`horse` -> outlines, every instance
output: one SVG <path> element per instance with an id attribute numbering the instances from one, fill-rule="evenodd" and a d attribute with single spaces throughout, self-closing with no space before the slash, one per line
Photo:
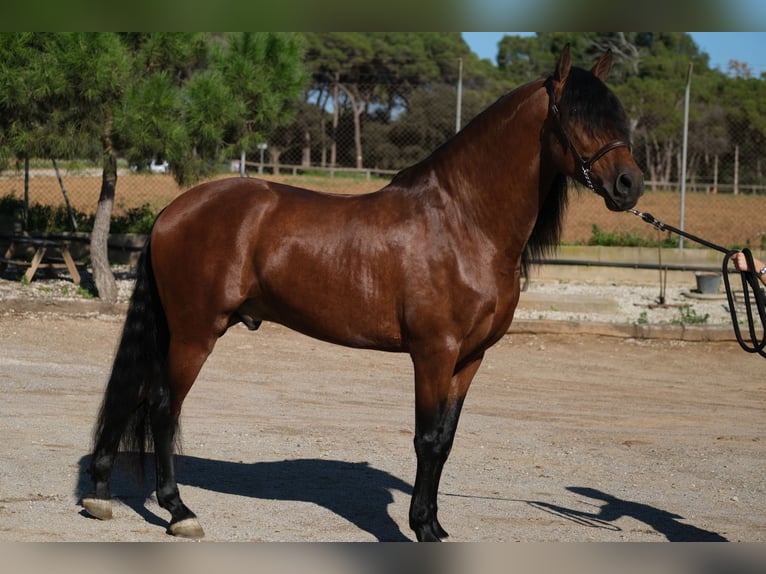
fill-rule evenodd
<path id="1" fill-rule="evenodd" d="M 238 322 L 255 331 L 263 321 L 272 321 L 314 338 L 346 346 L 410 354 L 414 370 L 416 471 L 408 522 L 418 541 L 438 541 L 449 536 L 438 520 L 437 494 L 442 470 L 449 455 L 464 400 L 486 351 L 507 333 L 520 296 L 520 280 L 532 261 L 553 249 L 559 240 L 570 178 L 603 197 L 607 209 L 620 212 L 633 207 L 643 192 L 643 174 L 633 159 L 626 114 L 617 96 L 604 84 L 612 64 L 611 52 L 604 53 L 590 70 L 572 66 L 569 45 L 561 53 L 552 74 L 518 87 L 500 98 L 422 161 L 397 173 L 389 184 L 371 193 L 359 195 L 329 194 L 253 178 L 232 178 L 201 183 L 177 197 L 158 216 L 137 265 L 136 282 L 95 427 L 89 473 L 95 488 L 80 501 L 88 514 L 99 519 L 112 518 L 109 482 L 119 447 L 144 453 L 154 444 L 157 503 L 171 515 L 167 533 L 196 539 L 205 535 L 196 514 L 183 503 L 176 481 L 173 456 L 183 402 L 217 340 Z"/>

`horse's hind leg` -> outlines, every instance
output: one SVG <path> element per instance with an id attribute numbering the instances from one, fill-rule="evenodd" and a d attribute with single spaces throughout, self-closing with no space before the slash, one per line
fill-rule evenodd
<path id="1" fill-rule="evenodd" d="M 433 356 L 424 362 L 415 361 L 416 395 L 416 425 L 414 445 L 417 457 L 417 471 L 410 509 L 410 526 L 416 534 L 418 541 L 439 541 L 449 535 L 438 522 L 437 494 L 442 471 L 451 450 L 464 399 L 471 382 L 481 362 L 481 358 L 472 361 L 453 374 L 444 372 L 445 368 L 451 369 L 449 361 L 439 361 Z"/>
<path id="2" fill-rule="evenodd" d="M 153 435 L 156 461 L 157 499 L 160 506 L 171 513 L 171 518 L 168 528 L 168 534 L 192 538 L 200 538 L 204 536 L 204 532 L 195 515 L 182 501 L 175 477 L 174 458 L 174 447 L 181 407 L 186 396 L 214 345 L 214 338 L 204 343 L 171 342 L 168 357 L 168 378 L 170 383 L 168 396 L 151 397 L 150 420 Z"/>
<path id="3" fill-rule="evenodd" d="M 94 485 L 94 492 L 82 498 L 82 504 L 87 513 L 93 517 L 102 520 L 108 520 L 112 518 L 112 505 L 109 484 L 115 459 L 123 431 L 128 422 L 128 416 L 123 417 L 113 417 L 105 422 L 99 440 L 94 449 L 89 467 L 89 472 Z"/>
<path id="4" fill-rule="evenodd" d="M 146 405 L 143 388 L 162 385 L 163 362 L 155 352 L 155 345 L 146 342 L 153 338 L 147 331 L 145 319 L 137 320 L 135 314 L 129 313 L 99 414 L 95 435 L 95 445 L 88 471 L 94 484 L 94 492 L 83 497 L 82 502 L 84 509 L 93 517 L 104 520 L 112 518 L 111 496 L 109 484 L 115 459 L 121 442 L 127 449 L 143 453 L 146 445 L 145 425 Z"/>

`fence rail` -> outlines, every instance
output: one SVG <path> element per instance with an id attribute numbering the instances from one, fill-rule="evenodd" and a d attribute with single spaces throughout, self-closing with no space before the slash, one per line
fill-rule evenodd
<path id="1" fill-rule="evenodd" d="M 707 192 L 700 186 L 691 186 L 685 197 L 685 230 L 724 246 L 746 246 L 757 249 L 766 248 L 766 193 L 760 188 L 748 193 Z M 649 242 L 662 242 L 668 240 L 668 234 L 661 234 L 638 218 L 629 214 L 608 211 L 600 197 L 590 191 L 578 188 L 570 193 L 571 199 L 563 225 L 562 242 L 566 244 L 617 244 L 634 245 Z M 326 192 L 354 194 L 374 191 L 384 186 L 391 174 L 378 170 L 300 167 L 285 169 L 282 164 L 279 175 L 266 173 L 262 175 L 265 179 Z M 150 214 L 158 212 L 185 190 L 169 174 L 138 174 L 127 171 L 118 175 L 114 212 L 117 217 L 148 205 Z M 94 214 L 100 192 L 101 178 L 93 174 L 83 175 L 76 171 L 61 174 L 72 207 L 80 213 Z M 649 185 L 637 208 L 673 225 L 678 225 L 681 200 L 678 191 L 653 191 Z M 37 174 L 29 179 L 29 198 L 31 206 L 37 204 L 52 209 L 64 210 L 64 199 L 59 183 L 54 175 Z M 15 233 L 19 231 L 20 214 L 4 212 L 5 198 L 13 198 L 16 206 L 24 194 L 24 176 L 20 174 L 16 177 L 0 177 L 0 232 Z M 36 229 L 32 231 L 73 231 L 66 226 L 56 229 Z M 226 172 L 218 177 L 237 177 L 236 173 Z"/>
<path id="2" fill-rule="evenodd" d="M 263 163 L 248 161 L 245 161 L 246 168 L 252 168 L 252 172 L 247 173 L 279 175 L 290 175 L 295 176 L 318 173 L 325 173 L 330 177 L 334 177 L 338 174 L 363 175 L 365 179 L 370 180 L 375 176 L 389 178 L 398 172 L 398 170 L 370 168 L 338 167 L 331 167 L 315 165 L 306 165 Z M 240 172 L 240 161 L 231 162 L 231 170 L 234 172 Z"/>
<path id="3" fill-rule="evenodd" d="M 686 182 L 686 191 L 694 193 L 709 193 L 713 194 L 720 193 L 726 193 L 736 195 L 740 194 L 761 195 L 766 195 L 766 185 L 748 184 L 732 184 L 720 183 L 717 185 L 711 182 Z M 664 182 L 648 180 L 645 184 L 646 189 L 652 191 L 673 191 L 678 189 L 679 185 L 677 182 Z"/>

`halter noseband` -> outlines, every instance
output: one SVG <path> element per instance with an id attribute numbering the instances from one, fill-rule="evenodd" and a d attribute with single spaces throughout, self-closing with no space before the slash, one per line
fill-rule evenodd
<path id="1" fill-rule="evenodd" d="M 551 81 L 549 77 L 545 84 L 549 97 L 549 106 L 564 139 L 566 147 L 570 148 L 578 162 L 587 186 L 591 190 L 595 190 L 591 177 L 591 170 L 594 163 L 608 152 L 619 147 L 626 147 L 630 150 L 632 145 L 628 142 L 619 139 L 611 141 L 603 146 L 596 152 L 590 156 L 582 156 L 573 144 L 566 131 L 561 121 L 560 111 L 556 102 Z"/>

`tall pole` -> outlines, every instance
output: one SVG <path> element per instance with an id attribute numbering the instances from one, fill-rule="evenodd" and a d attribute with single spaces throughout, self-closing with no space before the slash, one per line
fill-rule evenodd
<path id="1" fill-rule="evenodd" d="M 77 232 L 78 230 L 77 222 L 66 190 L 57 163 L 55 159 L 52 159 L 52 163 L 64 198 L 66 209 L 73 227 L 73 231 Z"/>
<path id="2" fill-rule="evenodd" d="M 29 189 L 30 165 L 29 158 L 25 156 L 24 161 L 24 200 L 23 205 L 22 228 L 24 232 L 28 231 L 29 205 Z"/>
<path id="3" fill-rule="evenodd" d="M 456 116 L 456 127 L 455 129 L 456 133 L 460 131 L 461 127 L 461 119 L 462 97 L 462 77 L 463 59 L 459 57 L 459 68 L 457 88 Z"/>
<path id="4" fill-rule="evenodd" d="M 690 89 L 693 63 L 689 62 L 688 68 L 685 93 L 683 131 L 682 157 L 681 176 L 681 190 L 680 213 L 680 230 L 684 231 L 685 201 L 687 158 L 688 134 L 688 123 L 690 96 Z M 679 248 L 684 249 L 683 236 L 679 236 Z"/>
<path id="5" fill-rule="evenodd" d="M 259 149 L 260 155 L 260 161 L 258 169 L 258 174 L 263 174 L 264 164 L 264 152 L 267 148 L 268 147 L 266 143 L 258 143 L 257 146 L 258 151 Z"/>

